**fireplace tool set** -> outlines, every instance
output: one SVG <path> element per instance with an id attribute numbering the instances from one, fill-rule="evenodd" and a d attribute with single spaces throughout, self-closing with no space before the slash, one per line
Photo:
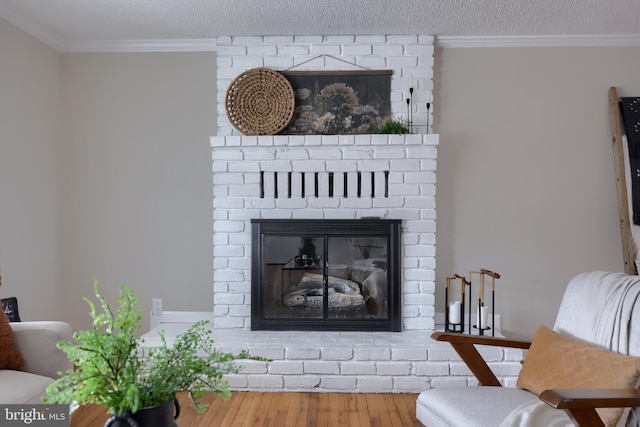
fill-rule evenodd
<path id="1" fill-rule="evenodd" d="M 495 281 L 501 277 L 498 273 L 484 269 L 477 271 L 469 271 L 468 278 L 455 274 L 446 278 L 445 297 L 445 332 L 465 333 L 465 299 L 468 286 L 468 319 L 466 323 L 468 326 L 468 332 L 472 334 L 472 329 L 476 329 L 480 335 L 484 335 L 485 331 L 491 330 L 493 336 L 495 336 Z M 478 290 L 477 295 L 476 316 L 475 323 L 472 322 L 472 283 L 477 276 Z M 491 281 L 491 316 L 489 316 L 489 308 L 485 303 L 485 281 L 489 277 Z M 489 317 L 491 318 L 491 326 L 489 326 Z M 456 294 L 460 296 L 456 299 Z"/>

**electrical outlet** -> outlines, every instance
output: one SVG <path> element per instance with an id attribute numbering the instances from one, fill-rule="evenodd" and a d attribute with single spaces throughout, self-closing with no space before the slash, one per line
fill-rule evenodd
<path id="1" fill-rule="evenodd" d="M 161 299 L 152 299 L 152 314 L 155 315 L 161 315 L 163 311 L 163 300 Z"/>

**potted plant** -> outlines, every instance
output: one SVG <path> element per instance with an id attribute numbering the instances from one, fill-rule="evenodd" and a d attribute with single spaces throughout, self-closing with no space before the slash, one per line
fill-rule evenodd
<path id="1" fill-rule="evenodd" d="M 93 321 L 92 329 L 75 332 L 73 342 L 59 342 L 58 346 L 74 364 L 75 368 L 66 371 L 48 387 L 45 402 L 80 405 L 97 404 L 106 407 L 112 415 L 106 425 L 123 420 L 128 425 L 162 427 L 175 425 L 172 420 L 180 414 L 175 393 L 187 391 L 193 405 L 198 412 L 203 412 L 208 404 L 201 399 L 208 393 L 213 393 L 226 400 L 232 396 L 228 383 L 224 378 L 225 374 L 239 372 L 239 366 L 235 363 L 236 359 L 249 358 L 257 360 L 267 360 L 259 357 L 250 357 L 245 350 L 236 355 L 215 350 L 211 330 L 205 321 L 196 322 L 170 345 L 161 331 L 161 346 L 143 351 L 141 339 L 135 335 L 142 326 L 142 314 L 132 290 L 126 285 L 121 285 L 118 301 L 119 307 L 115 315 L 94 282 L 94 290 L 101 307 L 101 312 L 91 300 L 83 298 L 88 303 Z"/>

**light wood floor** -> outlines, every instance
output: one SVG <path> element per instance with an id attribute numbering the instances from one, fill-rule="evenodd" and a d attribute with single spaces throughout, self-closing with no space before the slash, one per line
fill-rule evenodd
<path id="1" fill-rule="evenodd" d="M 186 395 L 180 395 L 181 413 L 176 421 L 179 427 L 241 427 L 245 426 L 278 427 L 399 427 L 423 426 L 415 417 L 415 405 L 417 394 L 357 394 L 335 393 L 259 392 L 234 392 L 230 400 L 212 399 L 210 408 L 204 414 L 197 414 L 190 405 Z M 91 406 L 77 410 L 72 416 L 71 427 L 102 427 L 109 416 L 103 407 Z"/>

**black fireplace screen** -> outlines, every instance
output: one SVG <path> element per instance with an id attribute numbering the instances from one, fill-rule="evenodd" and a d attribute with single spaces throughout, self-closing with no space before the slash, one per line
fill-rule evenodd
<path id="1" fill-rule="evenodd" d="M 400 278 L 399 251 L 400 221 L 375 219 L 360 220 L 252 220 L 252 330 L 337 330 L 400 331 Z"/>

